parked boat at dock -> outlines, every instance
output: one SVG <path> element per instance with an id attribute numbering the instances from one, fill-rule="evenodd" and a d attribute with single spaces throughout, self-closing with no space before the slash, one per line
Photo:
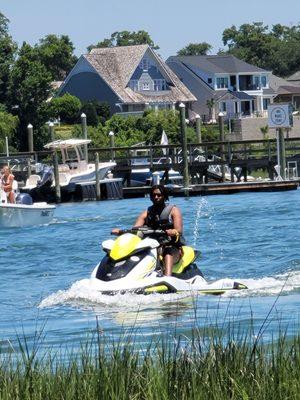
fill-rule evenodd
<path id="1" fill-rule="evenodd" d="M 85 139 L 68 139 L 66 140 L 59 140 L 51 142 L 45 145 L 44 148 L 59 151 L 61 156 L 61 163 L 58 165 L 59 179 L 62 201 L 70 201 L 75 192 L 76 184 L 84 182 L 92 182 L 96 180 L 96 172 L 94 163 L 89 163 L 84 159 L 83 147 L 92 141 Z M 36 174 L 30 176 L 26 182 L 26 185 L 22 188 L 22 192 L 26 192 L 30 194 L 35 201 L 44 201 L 51 202 L 55 201 L 55 184 L 53 170 L 46 167 L 42 176 Z M 113 169 L 116 163 L 111 161 L 107 162 L 99 163 L 98 175 L 100 180 L 106 178 L 108 173 Z"/>

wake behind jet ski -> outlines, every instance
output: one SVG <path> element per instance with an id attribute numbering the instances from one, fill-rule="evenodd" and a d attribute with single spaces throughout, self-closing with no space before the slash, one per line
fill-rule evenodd
<path id="1" fill-rule="evenodd" d="M 248 288 L 243 284 L 231 279 L 221 279 L 211 283 L 207 282 L 202 273 L 195 262 L 198 254 L 191 246 L 183 246 L 182 251 L 183 255 L 177 263 L 173 265 L 171 277 L 162 275 L 162 261 L 159 255 L 159 249 L 161 245 L 168 242 L 169 238 L 163 230 L 155 230 L 144 227 L 140 227 L 127 230 L 120 231 L 120 236 L 114 240 L 110 239 L 103 242 L 102 247 L 105 253 L 104 257 L 94 269 L 90 279 L 90 284 L 92 288 L 102 293 L 111 295 L 119 293 L 132 292 L 138 294 L 163 293 L 193 292 L 205 294 L 212 294 L 219 295 L 231 290 L 238 290 Z"/>

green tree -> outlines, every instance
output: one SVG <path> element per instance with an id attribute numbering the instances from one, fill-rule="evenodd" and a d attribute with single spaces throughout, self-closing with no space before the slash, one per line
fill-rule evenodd
<path id="1" fill-rule="evenodd" d="M 0 109 L 0 153 L 5 151 L 6 141 L 6 136 L 11 143 L 11 139 L 15 133 L 18 125 L 18 117 L 15 116 Z"/>
<path id="2" fill-rule="evenodd" d="M 294 26 L 288 27 L 280 24 L 274 25 L 271 29 L 262 22 L 255 22 L 252 24 L 244 24 L 239 27 L 233 26 L 224 30 L 223 35 L 223 44 L 228 47 L 227 52 L 247 62 L 258 66 L 267 70 L 271 70 L 276 75 L 283 76 L 287 76 L 299 70 L 300 60 L 300 24 Z"/>
<path id="3" fill-rule="evenodd" d="M 8 32 L 8 27 L 9 21 L 0 11 L 0 103 L 7 103 L 8 99 L 8 86 L 10 70 L 14 61 L 15 54 L 17 49 L 17 45 L 12 39 Z"/>
<path id="4" fill-rule="evenodd" d="M 100 42 L 95 45 L 91 45 L 87 47 L 88 52 L 89 51 L 94 48 L 103 48 L 121 46 L 128 46 L 133 45 L 148 44 L 152 49 L 156 50 L 160 48 L 156 45 L 155 45 L 148 32 L 141 30 L 136 32 L 124 31 L 116 32 L 112 33 L 110 38 L 107 38 Z"/>
<path id="5" fill-rule="evenodd" d="M 93 126 L 97 126 L 99 122 L 103 125 L 109 119 L 110 115 L 110 108 L 109 103 L 105 102 L 100 102 L 96 100 L 93 100 L 83 103 L 82 107 L 81 112 L 85 113 L 87 118 L 87 124 Z"/>
<path id="6" fill-rule="evenodd" d="M 49 110 L 50 118 L 56 118 L 60 117 L 61 122 L 70 124 L 78 122 L 80 118 L 81 102 L 77 97 L 67 93 L 60 97 L 56 97 L 52 99 L 49 106 Z"/>
<path id="7" fill-rule="evenodd" d="M 37 137 L 39 137 L 41 127 L 44 125 L 48 118 L 48 107 L 46 101 L 49 97 L 51 93 L 51 83 L 52 79 L 51 75 L 46 69 L 44 65 L 39 62 L 36 51 L 29 45 L 24 42 L 18 54 L 18 58 L 13 66 L 10 74 L 9 93 L 9 106 L 19 118 L 20 123 L 16 133 L 15 139 L 17 148 L 21 151 L 27 150 L 27 126 L 30 122 L 34 127 L 34 131 Z M 39 142 L 35 140 L 36 144 Z"/>
<path id="8" fill-rule="evenodd" d="M 73 67 L 77 61 L 77 57 L 73 54 L 74 48 L 73 44 L 70 39 L 67 35 L 63 35 L 59 36 L 53 34 L 49 34 L 38 42 L 40 43 L 35 46 L 38 55 L 39 61 L 46 67 L 47 71 L 51 73 L 53 80 L 63 80 Z"/>
<path id="9" fill-rule="evenodd" d="M 193 56 L 206 55 L 212 50 L 212 46 L 206 42 L 203 42 L 199 43 L 191 43 L 177 52 L 177 55 L 182 56 Z"/>

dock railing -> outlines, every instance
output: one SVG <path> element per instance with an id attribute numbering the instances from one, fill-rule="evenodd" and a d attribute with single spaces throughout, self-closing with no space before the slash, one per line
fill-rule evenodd
<path id="1" fill-rule="evenodd" d="M 196 182 L 200 183 L 208 181 L 210 172 L 224 164 L 231 181 L 240 180 L 243 176 L 245 181 L 252 170 L 265 169 L 270 179 L 274 179 L 276 175 L 277 155 L 276 139 L 262 139 L 260 140 L 224 141 L 189 143 L 187 147 L 189 169 L 192 183 Z M 121 147 L 89 148 L 89 161 L 94 163 L 95 153 L 99 153 L 99 162 L 110 160 L 113 152 L 116 164 L 115 171 L 126 173 L 135 169 L 148 168 L 153 172 L 163 170 L 167 171 L 171 169 L 182 172 L 183 168 L 181 144 L 171 144 L 167 145 L 146 145 L 130 147 Z M 26 160 L 23 170 L 27 170 L 29 158 L 33 163 L 46 163 L 51 164 L 52 151 L 38 151 L 34 152 L 12 153 L 8 159 L 4 154 L 0 154 L 0 166 L 5 164 L 11 160 L 17 164 L 19 160 Z M 291 161 L 295 162 L 298 168 L 293 167 L 293 179 L 297 179 L 294 173 L 298 174 L 300 162 L 300 138 L 285 138 L 286 169 Z M 288 177 L 292 176 L 289 172 Z"/>

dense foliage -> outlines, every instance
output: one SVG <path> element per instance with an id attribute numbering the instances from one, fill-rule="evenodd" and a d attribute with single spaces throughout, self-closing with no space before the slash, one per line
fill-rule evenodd
<path id="1" fill-rule="evenodd" d="M 40 40 L 39 43 L 35 46 L 40 62 L 46 67 L 47 71 L 51 73 L 52 80 L 57 80 L 59 81 L 64 79 L 73 67 L 78 59 L 74 54 L 73 56 L 74 48 L 73 44 L 68 36 L 64 35 L 59 36 L 51 34 Z"/>
<path id="2" fill-rule="evenodd" d="M 117 32 L 112 33 L 110 38 L 107 38 L 102 41 L 98 42 L 96 45 L 92 45 L 88 46 L 87 50 L 89 51 L 94 48 L 122 46 L 136 45 L 147 44 L 152 48 L 156 50 L 160 48 L 156 45 L 155 45 L 148 32 L 144 31 L 145 30 L 141 30 L 136 32 L 125 31 Z"/>
<path id="3" fill-rule="evenodd" d="M 300 24 L 293 26 L 286 26 L 279 24 L 273 25 L 271 29 L 262 22 L 256 22 L 252 24 L 243 24 L 238 29 L 235 25 L 223 31 L 223 44 L 228 47 L 228 53 L 235 55 L 238 58 L 267 70 L 273 71 L 274 74 L 284 77 L 288 76 L 296 72 L 300 69 Z"/>
<path id="4" fill-rule="evenodd" d="M 61 122 L 66 123 L 78 123 L 80 120 L 81 101 L 75 96 L 74 96 L 67 93 L 63 95 L 64 96 L 53 98 L 49 105 L 49 114 L 51 119 L 57 119 L 59 118 Z"/>
<path id="5" fill-rule="evenodd" d="M 177 52 L 178 55 L 181 56 L 191 56 L 206 55 L 212 50 L 212 46 L 209 44 L 205 42 L 201 42 L 203 43 L 191 43 L 189 44 L 185 47 Z"/>
<path id="6" fill-rule="evenodd" d="M 10 143 L 11 139 L 16 131 L 18 124 L 18 118 L 10 114 L 5 111 L 0 106 L 0 153 L 5 151 L 6 141 L 6 136 L 7 138 Z"/>
<path id="7" fill-rule="evenodd" d="M 16 51 L 17 47 L 15 42 L 12 39 L 8 32 L 8 25 L 9 21 L 0 11 L 0 103 L 6 103 L 8 100 L 7 95 L 10 69 L 13 64 Z"/>

